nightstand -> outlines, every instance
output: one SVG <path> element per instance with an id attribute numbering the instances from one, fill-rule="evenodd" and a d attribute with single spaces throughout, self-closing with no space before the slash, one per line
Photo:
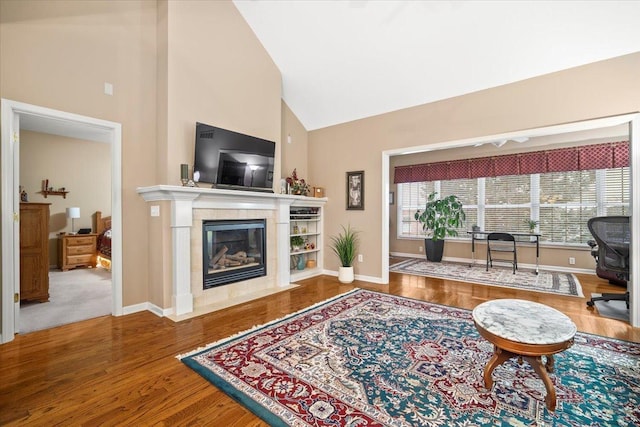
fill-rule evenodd
<path id="1" fill-rule="evenodd" d="M 87 234 L 77 235 L 65 234 L 59 236 L 58 255 L 58 266 L 63 271 L 78 267 L 96 267 L 97 234 Z"/>

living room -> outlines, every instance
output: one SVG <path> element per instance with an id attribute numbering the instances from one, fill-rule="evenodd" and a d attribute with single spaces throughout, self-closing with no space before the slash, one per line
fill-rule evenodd
<path id="1" fill-rule="evenodd" d="M 16 51 L 32 53 L 4 63 L 2 97 L 123 123 L 122 169 L 123 173 L 122 207 L 123 211 L 123 307 L 149 302 L 164 309 L 171 306 L 171 275 L 151 267 L 151 259 L 170 265 L 169 241 L 162 239 L 159 245 L 148 245 L 150 237 L 166 229 L 167 205 L 161 205 L 160 217 L 148 217 L 148 207 L 133 189 L 160 183 L 179 184 L 181 163 L 192 163 L 195 121 L 207 122 L 277 142 L 281 149 L 277 176 L 286 177 L 294 168 L 313 185 L 325 187 L 327 197 L 342 200 L 345 171 L 364 170 L 366 174 L 366 211 L 345 211 L 341 203 L 329 203 L 325 210 L 327 235 L 337 234 L 341 224 L 349 223 L 363 231 L 363 262 L 357 265 L 357 275 L 383 280 L 382 213 L 383 191 L 373 191 L 383 175 L 376 152 L 432 144 L 618 114 L 638 110 L 634 95 L 637 55 L 629 55 L 418 107 L 307 132 L 281 98 L 282 87 L 279 72 L 232 4 L 199 2 L 183 8 L 177 3 L 124 2 L 111 5 L 108 13 L 93 10 L 89 3 L 72 4 L 73 16 L 88 13 L 106 26 L 105 31 L 75 23 L 71 17 L 63 33 L 51 28 L 48 44 L 21 34 L 32 28 L 9 20 L 3 27 L 4 56 Z M 74 53 L 79 49 L 101 50 L 105 53 L 97 61 L 84 61 Z M 197 54 L 184 58 L 183 52 L 217 52 L 209 68 Z M 60 16 L 59 5 L 40 5 L 38 16 Z M 121 27 L 119 17 L 131 13 L 140 17 L 140 24 Z M 95 37 L 85 46 L 84 37 L 72 38 L 68 31 L 95 31 Z M 16 2 L 8 2 L 4 16 L 27 13 Z M 140 100 L 158 100 L 157 108 L 131 109 L 130 105 L 140 105 Z M 115 96 L 103 95 L 103 82 L 115 79 Z M 243 62 L 231 67 L 236 52 L 243 52 Z M 336 271 L 335 259 L 327 258 L 326 270 Z M 230 59 L 224 69 L 216 66 L 226 54 Z M 366 143 L 367 149 L 352 143 L 354 135 Z M 35 58 L 48 67 L 27 66 Z M 61 81 L 52 68 L 70 77 Z M 204 20 L 196 29 L 188 23 Z M 172 43 L 169 49 L 162 41 L 169 37 Z M 56 61 L 62 56 L 76 59 L 67 61 Z M 607 93 L 606 100 L 593 94 L 598 93 Z M 205 95 L 202 88 L 209 88 L 211 95 Z M 121 58 L 128 57 L 124 70 Z"/>
<path id="2" fill-rule="evenodd" d="M 139 1 L 117 2 L 1 2 L 0 50 L 2 54 L 0 97 L 122 124 L 121 244 L 122 306 L 125 315 L 147 304 L 164 309 L 172 308 L 172 278 L 171 203 L 159 202 L 159 217 L 149 215 L 149 206 L 135 189 L 157 185 L 180 185 L 180 164 L 192 164 L 195 123 L 201 121 L 277 142 L 276 176 L 284 178 L 295 169 L 314 186 L 324 187 L 328 201 L 325 210 L 325 235 L 335 235 L 348 223 L 361 231 L 363 261 L 355 266 L 358 277 L 383 287 L 389 247 L 387 200 L 390 169 L 384 165 L 391 152 L 406 152 L 415 146 L 445 148 L 446 142 L 467 140 L 640 111 L 639 53 L 630 54 L 448 99 L 323 128 L 307 130 L 291 108 L 283 100 L 282 74 L 232 2 L 157 2 Z M 365 170 L 366 210 L 345 210 L 345 172 Z M 332 256 L 325 257 L 325 271 L 337 272 L 338 261 Z M 185 347 L 198 347 L 196 339 L 180 338 Z M 113 83 L 113 95 L 104 94 L 104 82 Z M 259 306 L 263 310 L 280 316 L 279 308 Z M 176 326 L 182 332 L 187 329 L 186 325 Z M 10 255 L 3 250 L 3 261 Z M 216 318 L 223 323 L 230 319 Z"/>

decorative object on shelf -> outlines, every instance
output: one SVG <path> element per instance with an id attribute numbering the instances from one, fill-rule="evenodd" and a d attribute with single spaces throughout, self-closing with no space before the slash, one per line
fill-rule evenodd
<path id="1" fill-rule="evenodd" d="M 280 182 L 280 193 L 283 194 L 288 194 L 288 184 L 286 179 L 281 179 Z"/>
<path id="2" fill-rule="evenodd" d="M 20 187 L 19 185 L 20 199 L 20 201 L 25 203 L 28 202 L 28 195 L 21 185 Z"/>
<path id="3" fill-rule="evenodd" d="M 292 230 L 292 234 L 299 234 L 299 229 L 298 225 L 294 225 Z"/>
<path id="4" fill-rule="evenodd" d="M 350 283 L 354 281 L 354 275 L 353 262 L 355 261 L 357 249 L 359 244 L 358 231 L 356 231 L 349 226 L 347 227 L 342 226 L 343 232 L 331 237 L 331 248 L 338 257 L 340 261 L 339 273 L 338 280 L 342 283 Z"/>
<path id="5" fill-rule="evenodd" d="M 308 259 L 306 263 L 306 268 L 310 268 L 309 269 L 317 267 L 316 266 L 316 261 L 312 259 Z"/>
<path id="6" fill-rule="evenodd" d="M 303 178 L 298 178 L 297 173 L 297 169 L 294 168 L 291 176 L 286 178 L 286 182 L 288 185 L 290 194 L 298 195 L 302 195 L 306 196 L 310 191 L 310 187 Z"/>
<path id="7" fill-rule="evenodd" d="M 464 224 L 465 214 L 462 203 L 457 196 L 453 195 L 448 196 L 441 199 L 437 199 L 438 192 L 432 192 L 428 197 L 426 204 L 424 209 L 418 209 L 414 215 L 414 219 L 421 223 L 426 236 L 425 239 L 425 248 L 426 256 L 429 261 L 441 262 L 443 253 L 445 236 L 449 236 L 454 237 L 458 235 L 457 230 Z"/>
<path id="8" fill-rule="evenodd" d="M 324 197 L 325 191 L 323 187 L 314 187 L 313 190 L 314 197 L 320 198 Z"/>
<path id="9" fill-rule="evenodd" d="M 353 172 L 346 172 L 346 210 L 364 210 L 364 171 L 357 171 Z"/>
<path id="10" fill-rule="evenodd" d="M 72 233 L 70 234 L 75 234 L 75 228 L 74 221 L 76 218 L 80 218 L 80 208 L 78 207 L 68 207 L 70 208 L 66 208 L 66 216 L 72 220 Z"/>
<path id="11" fill-rule="evenodd" d="M 302 254 L 298 256 L 297 265 L 297 269 L 300 270 L 304 270 L 305 266 L 306 266 L 306 262 L 305 258 L 303 254 Z"/>
<path id="12" fill-rule="evenodd" d="M 49 181 L 50 180 L 46 179 L 42 181 L 42 186 L 41 195 L 42 193 L 46 199 L 48 195 L 60 195 L 64 197 L 62 198 L 66 198 L 66 195 L 68 192 L 65 187 L 62 187 L 56 190 L 55 191 L 53 186 L 49 186 Z"/>
<path id="13" fill-rule="evenodd" d="M 301 250 L 304 244 L 304 240 L 302 237 L 298 236 L 292 236 L 290 239 L 291 248 L 292 252 L 295 252 Z"/>

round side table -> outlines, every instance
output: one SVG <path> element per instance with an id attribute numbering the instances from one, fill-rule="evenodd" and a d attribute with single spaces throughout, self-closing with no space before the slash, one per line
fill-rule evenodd
<path id="1" fill-rule="evenodd" d="M 485 387 L 489 389 L 493 386 L 492 372 L 495 368 L 513 357 L 526 360 L 542 380 L 547 392 L 545 399 L 546 406 L 550 411 L 554 411 L 556 407 L 556 391 L 548 375 L 554 368 L 554 362 L 553 355 L 571 347 L 577 328 L 570 318 L 557 310 L 545 305 L 529 301 L 514 299 L 499 299 L 485 302 L 477 306 L 472 313 L 475 325 L 480 334 L 494 345 L 494 353 L 484 369 L 484 377 Z M 542 360 L 542 356 L 546 356 L 546 364 Z"/>

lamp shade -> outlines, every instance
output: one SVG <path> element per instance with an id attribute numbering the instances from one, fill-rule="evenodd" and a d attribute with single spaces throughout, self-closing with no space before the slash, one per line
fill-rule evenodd
<path id="1" fill-rule="evenodd" d="M 69 207 L 71 208 L 66 208 L 66 214 L 67 218 L 76 219 L 76 218 L 80 218 L 80 208 L 78 207 Z"/>

